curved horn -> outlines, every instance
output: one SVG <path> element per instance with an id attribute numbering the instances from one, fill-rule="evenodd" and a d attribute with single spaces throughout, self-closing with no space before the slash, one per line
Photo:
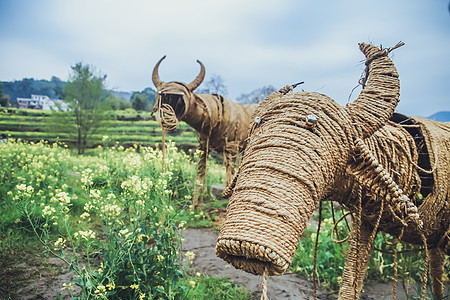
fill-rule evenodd
<path id="1" fill-rule="evenodd" d="M 361 43 L 359 47 L 366 57 L 366 65 L 365 76 L 362 80 L 363 89 L 357 99 L 352 103 L 347 104 L 346 109 L 349 113 L 359 135 L 363 138 L 365 138 L 371 135 L 385 124 L 392 115 L 399 101 L 399 91 L 400 87 L 399 80 L 399 76 L 395 67 L 388 55 L 390 51 L 403 45 L 401 42 L 391 49 L 380 49 L 372 45 Z"/>
<path id="2" fill-rule="evenodd" d="M 163 82 L 160 79 L 158 70 L 159 68 L 160 63 L 166 58 L 166 55 L 164 55 L 157 63 L 153 69 L 152 80 L 156 88 L 158 88 L 158 86 Z"/>
<path id="3" fill-rule="evenodd" d="M 196 61 L 200 64 L 201 68 L 199 75 L 189 84 L 187 86 L 190 91 L 194 91 L 202 82 L 204 80 L 205 74 L 206 73 L 204 65 L 198 60 Z"/>

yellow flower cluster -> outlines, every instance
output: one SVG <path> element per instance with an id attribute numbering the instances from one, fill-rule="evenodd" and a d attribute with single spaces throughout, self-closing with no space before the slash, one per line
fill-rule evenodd
<path id="1" fill-rule="evenodd" d="M 47 205 L 46 205 L 43 210 L 42 216 L 43 214 L 44 218 L 45 216 L 49 216 L 56 212 L 55 208 L 51 206 Z M 55 215 L 54 217 L 56 217 Z"/>
<path id="2" fill-rule="evenodd" d="M 153 183 L 149 178 L 145 178 L 141 180 L 139 176 L 134 175 L 128 180 L 124 181 L 121 185 L 122 188 L 128 196 L 134 195 L 138 196 L 142 196 L 148 192 L 153 187 Z"/>
<path id="3" fill-rule="evenodd" d="M 115 285 L 114 282 L 109 282 L 111 283 L 106 284 L 106 286 L 108 289 L 109 290 L 114 290 L 115 289 Z"/>
<path id="4" fill-rule="evenodd" d="M 98 284 L 96 291 L 95 289 L 94 294 L 97 296 L 95 297 L 104 298 L 106 295 L 106 287 L 104 285 L 100 284 L 99 286 Z"/>
<path id="5" fill-rule="evenodd" d="M 181 229 L 185 229 L 186 222 L 184 221 L 180 221 L 179 225 L 178 223 L 178 228 Z"/>
<path id="6" fill-rule="evenodd" d="M 110 219 L 111 219 L 115 218 L 119 216 L 122 210 L 122 209 L 119 205 L 115 204 L 105 204 L 104 208 L 103 206 L 102 216 L 106 217 Z"/>
<path id="7" fill-rule="evenodd" d="M 94 200 L 94 201 L 100 198 L 101 193 L 100 190 L 96 189 L 91 189 L 89 194 L 90 198 Z"/>
<path id="8" fill-rule="evenodd" d="M 66 239 L 64 239 L 60 237 L 56 242 L 55 240 L 54 246 L 58 248 L 63 248 L 66 242 Z"/>
<path id="9" fill-rule="evenodd" d="M 123 163 L 124 165 L 126 170 L 131 173 L 135 171 L 140 169 L 142 165 L 141 157 L 139 154 L 135 153 L 130 153 L 123 159 Z"/>
<path id="10" fill-rule="evenodd" d="M 87 219 L 90 220 L 88 218 L 90 217 L 90 213 L 86 212 L 85 212 L 81 214 L 80 217 L 82 219 Z"/>
<path id="11" fill-rule="evenodd" d="M 123 236 L 125 237 L 123 238 L 127 238 L 132 235 L 132 231 L 131 233 L 128 228 L 126 228 L 124 229 L 119 231 L 119 234 Z"/>
<path id="12" fill-rule="evenodd" d="M 83 169 L 81 176 L 81 181 L 83 184 L 83 188 L 87 188 L 89 186 L 93 184 L 93 173 L 92 169 L 88 168 L 84 170 Z"/>
<path id="13" fill-rule="evenodd" d="M 149 237 L 147 235 L 143 234 L 138 234 L 137 239 L 137 240 L 139 243 L 143 241 L 145 237 L 147 240 Z"/>
<path id="14" fill-rule="evenodd" d="M 77 238 L 83 239 L 87 241 L 90 239 L 95 239 L 95 232 L 94 232 L 91 230 L 84 231 L 80 230 L 74 234 L 74 237 Z"/>
<path id="15" fill-rule="evenodd" d="M 185 254 L 185 255 L 187 259 L 184 259 L 184 261 L 189 261 L 190 263 L 191 264 L 192 264 L 195 257 L 195 253 L 191 251 L 187 251 Z"/>
<path id="16" fill-rule="evenodd" d="M 31 197 L 32 193 L 34 192 L 34 188 L 32 186 L 28 186 L 25 184 L 20 184 L 16 186 L 18 194 L 19 195 L 25 197 Z M 14 199 L 17 200 L 17 198 Z"/>
<path id="17" fill-rule="evenodd" d="M 75 289 L 74 288 L 70 282 L 69 284 L 63 283 L 61 290 L 66 290 L 66 289 L 71 290 Z"/>
<path id="18" fill-rule="evenodd" d="M 67 192 L 62 192 L 62 191 L 58 193 L 50 199 L 50 202 L 54 203 L 58 203 L 62 211 L 65 213 L 69 212 L 69 207 L 72 206 L 71 199 L 71 198 Z"/>
<path id="19" fill-rule="evenodd" d="M 149 162 L 155 161 L 156 160 L 160 160 L 161 156 L 162 158 L 162 153 L 159 149 L 148 147 L 147 146 L 144 150 L 144 161 Z"/>

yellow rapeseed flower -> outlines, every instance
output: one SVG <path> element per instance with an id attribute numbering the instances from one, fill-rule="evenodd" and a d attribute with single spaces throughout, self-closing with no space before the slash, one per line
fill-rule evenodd
<path id="1" fill-rule="evenodd" d="M 115 289 L 115 285 L 114 282 L 111 282 L 106 285 L 106 286 L 108 289 L 109 290 L 114 290 Z"/>

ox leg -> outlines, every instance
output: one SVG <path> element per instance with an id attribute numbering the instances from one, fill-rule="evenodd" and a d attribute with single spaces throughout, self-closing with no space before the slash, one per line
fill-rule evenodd
<path id="1" fill-rule="evenodd" d="M 373 250 L 373 240 L 370 242 L 370 237 L 372 233 L 372 228 L 362 223 L 359 229 L 359 235 L 356 226 L 353 226 L 349 242 L 349 247 L 347 251 L 344 271 L 342 277 L 338 300 L 339 299 L 344 300 L 349 300 L 358 299 L 358 298 L 363 286 L 363 281 L 371 254 Z"/>
<path id="2" fill-rule="evenodd" d="M 432 288 L 433 293 L 436 299 L 443 299 L 443 277 L 445 257 L 443 250 L 439 248 L 429 250 L 430 258 L 430 273 Z"/>
<path id="3" fill-rule="evenodd" d="M 202 150 L 202 155 L 199 162 L 198 163 L 198 168 L 196 178 L 194 184 L 193 203 L 193 207 L 195 208 L 198 206 L 199 198 L 200 195 L 200 202 L 202 202 L 203 195 L 206 185 L 206 175 L 207 161 L 209 153 L 206 149 L 206 145 L 204 145 L 205 147 L 200 147 L 201 152 Z"/>
<path id="4" fill-rule="evenodd" d="M 235 173 L 233 161 L 233 155 L 232 153 L 228 151 L 224 151 L 224 156 L 226 168 L 226 175 L 225 182 L 225 186 L 228 186 L 232 181 Z"/>

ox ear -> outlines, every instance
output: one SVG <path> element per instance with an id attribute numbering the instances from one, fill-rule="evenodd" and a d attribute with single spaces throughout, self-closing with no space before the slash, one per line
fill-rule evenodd
<path id="1" fill-rule="evenodd" d="M 199 75 L 189 84 L 187 86 L 190 91 L 194 91 L 202 82 L 204 80 L 205 74 L 206 73 L 204 65 L 198 60 L 197 61 L 200 65 L 201 69 Z"/>
<path id="2" fill-rule="evenodd" d="M 388 56 L 389 52 L 403 45 L 401 42 L 391 49 L 381 49 L 369 44 L 360 43 L 359 47 L 366 57 L 366 63 L 365 76 L 361 81 L 363 88 L 357 99 L 352 103 L 347 104 L 345 108 L 350 115 L 353 123 L 357 131 L 361 138 L 365 138 L 370 136 L 376 131 L 386 124 L 392 115 L 399 101 L 399 76 L 393 63 Z"/>
<path id="3" fill-rule="evenodd" d="M 152 80 L 156 88 L 158 89 L 159 86 L 163 83 L 160 79 L 159 74 L 159 66 L 162 61 L 166 58 L 166 55 L 164 55 L 157 63 L 154 68 L 153 71 L 152 76 Z"/>

